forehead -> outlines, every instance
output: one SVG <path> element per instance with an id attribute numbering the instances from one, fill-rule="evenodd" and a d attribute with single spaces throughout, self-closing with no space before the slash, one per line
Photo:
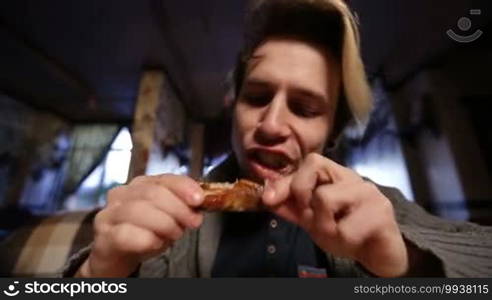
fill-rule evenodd
<path id="1" fill-rule="evenodd" d="M 261 44 L 254 52 L 247 65 L 246 72 L 246 83 L 248 80 L 263 81 L 277 85 L 284 85 L 306 89 L 321 94 L 330 95 L 332 89 L 337 89 L 338 65 L 329 52 L 323 50 L 323 48 L 303 41 L 286 38 L 278 38 L 274 39 L 270 39 Z"/>

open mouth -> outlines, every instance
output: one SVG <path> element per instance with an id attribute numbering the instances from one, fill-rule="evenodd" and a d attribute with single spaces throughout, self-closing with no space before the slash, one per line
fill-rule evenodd
<path id="1" fill-rule="evenodd" d="M 274 178 L 283 175 L 289 174 L 293 169 L 293 163 L 291 159 L 282 153 L 275 152 L 263 150 L 254 150 L 249 153 L 249 158 L 253 168 L 254 172 L 261 177 L 266 178 Z"/>

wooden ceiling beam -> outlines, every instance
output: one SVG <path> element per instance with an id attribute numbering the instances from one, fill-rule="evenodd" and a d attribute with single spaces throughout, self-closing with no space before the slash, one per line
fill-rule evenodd
<path id="1" fill-rule="evenodd" d="M 134 120 L 132 128 L 132 139 L 133 145 L 128 181 L 138 176 L 145 175 L 151 151 L 154 143 L 154 139 L 157 123 L 157 114 L 159 102 L 164 84 L 165 77 L 163 72 L 158 70 L 149 70 L 144 72 L 141 78 L 136 106 L 134 116 Z"/>
<path id="2" fill-rule="evenodd" d="M 6 24 L 3 20 L 0 19 L 0 31 L 3 31 L 6 35 L 31 54 L 36 60 L 59 78 L 71 88 L 75 90 L 79 93 L 87 97 L 88 101 L 95 96 L 95 94 L 86 81 L 82 80 L 78 75 L 71 71 L 62 63 L 46 53 L 41 48 L 37 47 L 22 34 Z"/>

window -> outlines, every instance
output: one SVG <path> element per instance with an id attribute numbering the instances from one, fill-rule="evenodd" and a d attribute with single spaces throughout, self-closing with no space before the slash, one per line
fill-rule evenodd
<path id="1" fill-rule="evenodd" d="M 76 192 L 69 197 L 65 203 L 65 209 L 72 210 L 88 209 L 99 206 L 103 206 L 106 202 L 106 192 L 113 187 L 126 183 L 128 175 L 131 156 L 132 145 L 131 136 L 128 128 L 122 128 L 111 145 L 110 149 L 103 160 L 82 183 Z"/>

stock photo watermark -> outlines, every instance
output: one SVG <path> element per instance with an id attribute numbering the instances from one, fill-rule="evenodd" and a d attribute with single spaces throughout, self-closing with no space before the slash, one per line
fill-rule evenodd
<path id="1" fill-rule="evenodd" d="M 50 282 L 52 283 L 44 282 L 39 282 L 35 280 L 31 282 L 27 282 L 23 284 L 19 284 L 19 281 L 15 281 L 7 286 L 7 288 L 3 290 L 3 294 L 10 297 L 14 297 L 20 294 L 63 294 L 72 297 L 79 294 L 123 294 L 127 293 L 127 283 L 109 283 L 104 281 L 100 282 Z"/>
<path id="2" fill-rule="evenodd" d="M 478 29 L 472 33 L 468 33 L 472 26 L 472 20 L 468 17 L 460 17 L 457 22 L 457 26 L 463 34 L 457 33 L 452 29 L 446 30 L 446 34 L 453 40 L 460 43 L 470 43 L 475 41 L 481 37 L 483 33 L 483 30 Z M 482 9 L 471 9 L 469 12 L 470 16 L 478 16 L 482 15 Z"/>

